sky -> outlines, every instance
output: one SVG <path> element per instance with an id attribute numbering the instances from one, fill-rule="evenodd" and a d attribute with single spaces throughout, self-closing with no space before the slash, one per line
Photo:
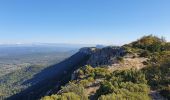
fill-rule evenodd
<path id="1" fill-rule="evenodd" d="M 159 36 L 164 36 L 170 42 L 170 0 L 0 0 L 0 43 L 59 43 L 82 44 L 108 44 L 119 45 L 123 44 L 128 43 L 137 39 L 144 35 L 148 35 L 151 34 Z"/>

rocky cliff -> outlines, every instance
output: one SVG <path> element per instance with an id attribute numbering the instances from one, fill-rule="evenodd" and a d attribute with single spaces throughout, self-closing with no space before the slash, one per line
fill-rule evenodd
<path id="1" fill-rule="evenodd" d="M 91 55 L 88 61 L 87 60 L 87 64 L 92 66 L 94 67 L 101 66 L 105 66 L 110 65 L 114 63 L 115 63 L 115 59 L 118 57 L 124 56 L 125 54 L 125 50 L 121 47 L 116 47 L 108 46 L 110 47 L 101 48 L 103 49 L 91 48 L 86 48 L 86 51 L 85 49 L 82 50 L 85 50 L 84 52 L 91 54 Z"/>

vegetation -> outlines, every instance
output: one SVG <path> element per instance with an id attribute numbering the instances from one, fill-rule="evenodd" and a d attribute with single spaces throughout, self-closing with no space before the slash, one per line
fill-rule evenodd
<path id="1" fill-rule="evenodd" d="M 74 93 L 70 92 L 71 93 L 64 93 L 61 95 L 57 95 L 47 96 L 41 99 L 42 100 L 81 100 L 80 97 L 81 96 L 79 96 Z"/>
<path id="2" fill-rule="evenodd" d="M 130 44 L 126 45 L 123 46 L 126 51 L 127 54 L 138 54 L 138 57 L 144 57 L 149 59 L 145 62 L 146 67 L 140 70 L 132 69 L 126 70 L 117 70 L 113 72 L 111 72 L 105 67 L 99 67 L 93 68 L 92 66 L 88 65 L 85 66 L 79 69 L 75 74 L 76 78 L 67 86 L 62 89 L 63 92 L 59 95 L 57 95 L 47 96 L 42 99 L 47 100 L 48 100 L 48 98 L 52 98 L 56 97 L 61 99 L 62 98 L 68 98 L 65 100 L 72 100 L 83 99 L 80 97 L 86 97 L 87 100 L 87 96 L 81 95 L 86 93 L 82 92 L 80 93 L 76 91 L 80 91 L 84 89 L 88 88 L 89 85 L 93 83 L 98 79 L 102 80 L 100 83 L 99 89 L 96 91 L 95 96 L 93 99 L 104 100 L 149 100 L 152 98 L 148 95 L 150 94 L 150 89 L 155 90 L 160 92 L 160 94 L 166 98 L 170 99 L 170 67 L 170 43 L 167 43 L 165 39 L 163 38 L 159 38 L 155 36 L 149 35 L 150 36 L 145 36 L 138 40 Z M 123 62 L 124 58 L 122 57 L 117 57 L 117 59 L 119 63 Z M 66 92 L 68 97 L 64 97 Z M 78 99 L 73 99 L 76 97 Z M 70 88 L 71 85 L 71 90 Z"/>
<path id="3" fill-rule="evenodd" d="M 76 84 L 70 82 L 66 87 L 64 87 L 61 89 L 62 93 L 63 94 L 59 95 L 46 96 L 40 100 L 88 100 L 88 98 L 85 92 L 85 91 L 84 87 L 80 85 L 76 85 Z"/>
<path id="4" fill-rule="evenodd" d="M 150 35 L 149 36 L 145 36 L 141 38 L 141 39 L 136 41 L 131 44 L 132 47 L 134 48 L 138 48 L 150 51 L 151 52 L 159 52 L 163 50 L 165 43 L 166 42 L 164 38 L 163 37 L 161 38 L 155 37 L 157 36 Z"/>
<path id="5" fill-rule="evenodd" d="M 144 100 L 148 100 L 151 98 L 148 96 L 149 92 L 149 87 L 147 86 L 147 82 L 145 78 L 145 75 L 141 72 L 134 69 L 130 69 L 132 70 L 117 71 L 113 72 L 110 78 L 109 78 L 102 83 L 99 89 L 96 94 L 96 96 L 100 98 L 100 100 L 114 100 L 115 98 L 120 99 L 131 99 L 138 100 L 136 99 L 142 100 L 143 98 L 147 98 Z M 144 95 L 139 95 L 142 94 Z"/>
<path id="6" fill-rule="evenodd" d="M 23 82 L 29 79 L 35 75 L 35 73 L 39 72 L 43 66 L 33 65 L 35 66 L 32 66 L 18 70 L 4 76 L 0 78 L 1 82 L 0 80 L 0 93 L 1 93 L 5 94 L 1 96 L 1 98 L 5 98 L 6 96 L 15 94 L 19 92 L 29 86 L 31 85 L 29 84 L 23 84 Z"/>
<path id="7" fill-rule="evenodd" d="M 106 95 L 102 95 L 99 99 L 100 100 L 150 100 L 150 97 L 149 99 L 148 95 L 136 92 L 131 92 L 124 90 L 120 90 L 119 93 L 116 94 L 114 93 Z"/>
<path id="8" fill-rule="evenodd" d="M 44 100 L 48 100 L 47 98 L 55 98 L 53 97 L 61 98 L 55 100 L 74 100 L 75 96 L 77 98 L 76 100 L 80 99 L 82 100 L 82 94 L 86 94 L 83 92 L 79 93 L 80 90 L 88 88 L 88 86 L 96 81 L 96 79 L 100 79 L 101 80 L 99 88 L 94 95 L 95 97 L 92 99 L 101 100 L 150 100 L 151 98 L 149 94 L 150 94 L 150 90 L 152 90 L 159 91 L 162 96 L 168 99 L 170 99 L 170 49 L 170 43 L 167 43 L 165 39 L 163 38 L 159 38 L 155 36 L 149 35 L 150 36 L 145 36 L 138 40 L 130 44 L 126 45 L 123 46 L 126 51 L 127 54 L 138 54 L 138 57 L 144 57 L 149 59 L 145 62 L 146 67 L 140 70 L 132 69 L 121 70 L 117 70 L 113 72 L 111 72 L 106 68 L 108 67 L 99 67 L 93 68 L 92 66 L 88 65 L 81 68 L 75 73 L 76 77 L 74 81 L 68 85 L 72 87 L 71 88 L 67 86 L 62 89 L 67 91 L 60 94 L 61 95 L 57 95 L 47 96 L 42 99 Z M 124 61 L 124 57 L 116 57 L 120 64 Z M 87 96 L 88 95 L 84 96 L 87 100 Z M 67 96 L 63 97 L 67 94 L 64 93 L 68 93 Z M 66 99 L 60 99 L 63 98 L 68 98 Z M 54 100 L 52 99 L 48 99 L 51 100 Z"/>
<path id="9" fill-rule="evenodd" d="M 106 69 L 108 68 L 102 67 L 104 68 L 100 67 L 93 68 L 92 66 L 88 65 L 85 66 L 79 69 L 77 73 L 76 72 L 77 76 L 76 74 L 77 78 L 77 79 L 81 80 L 85 80 L 89 82 L 88 83 L 94 82 L 95 79 L 102 79 L 100 78 L 105 79 L 110 76 L 111 72 L 108 70 Z M 81 81 L 80 82 L 81 84 Z"/>
<path id="10" fill-rule="evenodd" d="M 169 96 L 170 88 L 169 90 L 170 82 L 170 63 L 170 43 L 168 42 L 163 38 L 159 38 L 155 36 L 149 35 L 150 36 L 145 36 L 143 37 L 139 40 L 132 43 L 124 46 L 129 49 L 126 50 L 128 50 L 131 48 L 136 50 L 140 57 L 145 57 L 149 58 L 148 63 L 147 61 L 148 67 L 143 68 L 142 71 L 145 75 L 148 82 L 148 84 L 153 90 L 160 91 L 160 94 L 165 97 L 169 99 L 170 99 L 170 94 Z"/>
<path id="11" fill-rule="evenodd" d="M 71 56 L 72 53 L 68 52 L 60 52 L 56 51 L 57 49 L 53 47 L 48 47 L 48 49 L 47 51 L 47 47 L 27 47 L 23 46 L 25 47 L 0 47 L 1 48 L 0 51 L 0 100 L 3 99 L 5 99 L 10 96 L 18 93 L 31 86 L 36 81 L 27 81 L 30 80 L 32 78 L 38 73 L 49 66 L 57 63 L 61 61 L 70 56 Z"/>
<path id="12" fill-rule="evenodd" d="M 165 98 L 170 99 L 170 43 L 166 42 L 167 41 L 163 38 L 159 38 L 155 36 L 149 35 L 150 36 L 145 36 L 138 40 L 130 44 L 126 45 L 123 46 L 126 51 L 127 54 L 132 54 L 136 56 L 134 57 L 143 57 L 148 59 L 143 63 L 147 66 L 142 69 L 138 70 L 136 69 L 126 69 L 111 71 L 107 70 L 110 68 L 101 66 L 93 68 L 95 67 L 88 65 L 87 65 L 80 68 L 74 73 L 74 80 L 72 80 L 67 84 L 63 87 L 61 89 L 57 94 L 54 94 L 50 96 L 46 96 L 41 99 L 42 100 L 86 100 L 91 99 L 91 95 L 87 94 L 87 90 L 91 87 L 96 86 L 96 82 L 97 84 L 98 89 L 94 92 L 93 97 L 94 100 L 151 100 L 151 95 L 150 97 L 151 90 L 157 91 L 159 93 Z M 122 57 L 115 57 L 118 62 L 123 64 L 125 57 L 121 56 Z M 14 79 L 21 74 L 17 73 L 19 74 L 12 74 L 15 76 L 11 77 L 6 77 L 9 79 Z M 23 75 L 22 79 L 26 78 L 30 78 L 28 76 L 32 77 L 31 74 L 27 73 L 26 76 Z M 8 81 L 8 83 L 18 84 L 20 84 L 15 81 Z M 31 72 L 38 71 L 36 71 L 36 68 L 32 67 Z M 14 89 L 11 89 L 14 93 L 19 92 Z M 4 92 L 0 94 L 2 96 L 6 92 Z M 2 87 L 5 85 L 0 85 Z M 0 82 L 4 82 L 6 81 L 2 81 Z M 9 86 L 11 85 L 7 85 L 5 86 Z"/>
<path id="13" fill-rule="evenodd" d="M 124 61 L 123 57 L 117 57 L 117 60 L 121 63 L 125 62 Z"/>
<path id="14" fill-rule="evenodd" d="M 103 100 L 115 100 L 115 98 L 119 99 L 122 100 L 120 99 L 140 100 L 144 99 L 146 100 L 150 100 L 149 94 L 150 90 L 149 86 L 147 85 L 147 81 L 145 77 L 145 74 L 141 71 L 139 71 L 135 69 L 126 70 L 110 72 L 105 68 L 93 68 L 90 66 L 85 66 L 87 67 L 82 67 L 82 69 L 77 72 L 81 75 L 84 75 L 84 77 L 81 77 L 80 82 L 79 82 L 75 84 L 73 80 L 73 83 L 70 83 L 61 89 L 62 93 L 59 95 L 55 95 L 55 97 L 61 97 L 65 94 L 63 93 L 70 93 L 68 94 L 75 93 L 71 95 L 74 96 L 75 96 L 75 94 L 81 97 L 85 97 L 86 99 L 79 98 L 82 100 L 86 100 L 88 99 L 87 94 L 86 96 L 82 94 L 86 94 L 84 89 L 87 87 L 81 82 L 84 81 L 90 84 L 89 77 L 94 79 L 98 78 L 103 79 L 103 81 L 100 85 L 100 87 L 95 94 L 96 99 Z M 52 99 L 48 99 L 54 97 L 54 95 L 50 96 L 47 96 L 41 99 L 44 100 L 54 100 Z M 96 77 L 96 73 L 98 73 L 97 76 L 99 75 L 101 77 Z M 73 100 L 71 99 L 66 99 L 67 100 Z M 92 74 L 94 74 L 93 78 L 92 76 Z M 65 100 L 65 99 L 61 99 L 61 100 Z M 95 81 L 93 79 L 91 80 Z M 79 76 L 78 78 L 80 78 Z M 56 100 L 58 100 L 57 98 Z M 106 74 L 103 74 L 104 73 Z"/>
<path id="15" fill-rule="evenodd" d="M 162 56 L 159 60 L 157 59 L 158 62 L 160 62 L 155 65 L 151 65 L 141 70 L 145 73 L 146 77 L 147 81 L 148 79 L 148 85 L 154 90 L 160 91 L 160 94 L 165 97 L 169 99 L 170 99 L 170 94 L 169 96 L 170 92 L 170 61 L 169 63 L 170 59 L 170 57 L 169 59 L 167 54 L 165 58 L 164 56 L 162 59 Z"/>

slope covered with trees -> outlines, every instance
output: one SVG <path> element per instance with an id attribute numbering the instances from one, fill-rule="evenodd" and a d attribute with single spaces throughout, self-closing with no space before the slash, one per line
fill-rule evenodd
<path id="1" fill-rule="evenodd" d="M 52 46 L 16 46 L 4 46 L 0 45 L 0 100 L 3 100 L 22 91 L 23 91 L 28 88 L 34 84 L 35 84 L 39 81 L 37 80 L 30 80 L 35 77 L 36 74 L 47 68 L 52 65 L 56 64 L 64 60 L 74 54 L 76 51 L 74 52 L 69 50 L 73 50 L 71 48 L 67 51 L 62 51 L 66 49 L 64 48 L 58 48 L 54 46 L 50 47 Z M 41 79 L 45 78 L 46 77 L 42 77 Z M 61 51 L 59 50 L 62 49 Z"/>

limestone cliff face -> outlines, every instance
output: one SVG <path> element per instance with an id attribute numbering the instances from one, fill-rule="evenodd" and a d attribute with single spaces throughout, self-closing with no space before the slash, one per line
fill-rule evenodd
<path id="1" fill-rule="evenodd" d="M 81 52 L 89 55 L 89 58 L 86 63 L 87 65 L 91 65 L 93 67 L 107 67 L 111 70 L 120 69 L 126 69 L 133 68 L 140 69 L 146 66 L 146 65 L 143 63 L 147 61 L 147 58 L 141 57 L 138 56 L 140 55 L 133 53 L 135 54 L 130 54 L 125 52 L 127 51 L 122 47 L 108 46 L 110 47 L 98 48 L 83 48 L 79 51 Z M 124 62 L 121 62 L 117 59 L 121 57 L 122 57 L 123 61 Z"/>
<path id="2" fill-rule="evenodd" d="M 93 67 L 97 67 L 104 66 L 109 67 L 113 65 L 114 64 L 118 63 L 117 61 L 117 57 L 121 57 L 122 55 L 122 58 L 125 54 L 125 50 L 121 47 L 110 46 L 108 47 L 101 48 L 89 47 L 83 48 L 78 51 L 81 53 L 83 53 L 89 55 L 89 58 L 86 63 L 87 65 L 91 65 Z M 74 70 L 74 74 L 73 72 L 71 79 L 73 80 L 76 79 L 77 75 L 76 74 L 79 69 L 75 71 Z"/>
<path id="3" fill-rule="evenodd" d="M 107 67 L 109 70 L 110 71 L 126 69 L 134 68 L 136 69 L 140 69 L 146 66 L 144 63 L 145 62 L 149 59 L 148 58 L 140 57 L 139 56 L 139 55 L 135 53 L 133 54 L 127 53 L 127 51 L 122 47 L 114 47 L 108 46 L 110 47 L 100 48 L 102 49 L 98 48 L 83 48 L 78 52 L 84 53 L 89 55 L 89 57 L 86 63 L 86 65 L 91 65 L 93 67 Z M 74 72 L 72 75 L 72 80 L 76 79 L 77 75 L 76 73 L 77 73 L 79 69 L 75 71 Z M 118 57 L 120 57 L 124 60 L 122 62 L 118 60 Z"/>
<path id="4" fill-rule="evenodd" d="M 101 49 L 91 48 L 91 50 L 89 50 L 94 52 L 91 53 L 90 51 L 91 56 L 90 57 L 88 61 L 87 60 L 87 64 L 92 66 L 94 67 L 98 66 L 107 65 L 105 66 L 113 64 L 115 62 L 115 58 L 118 57 L 123 56 L 125 54 L 125 50 L 121 47 L 114 47 L 108 46 L 110 47 L 106 47 Z"/>
<path id="5" fill-rule="evenodd" d="M 83 48 L 82 48 L 78 51 L 85 54 L 91 55 L 97 51 L 98 49 L 94 47 L 85 47 Z"/>

